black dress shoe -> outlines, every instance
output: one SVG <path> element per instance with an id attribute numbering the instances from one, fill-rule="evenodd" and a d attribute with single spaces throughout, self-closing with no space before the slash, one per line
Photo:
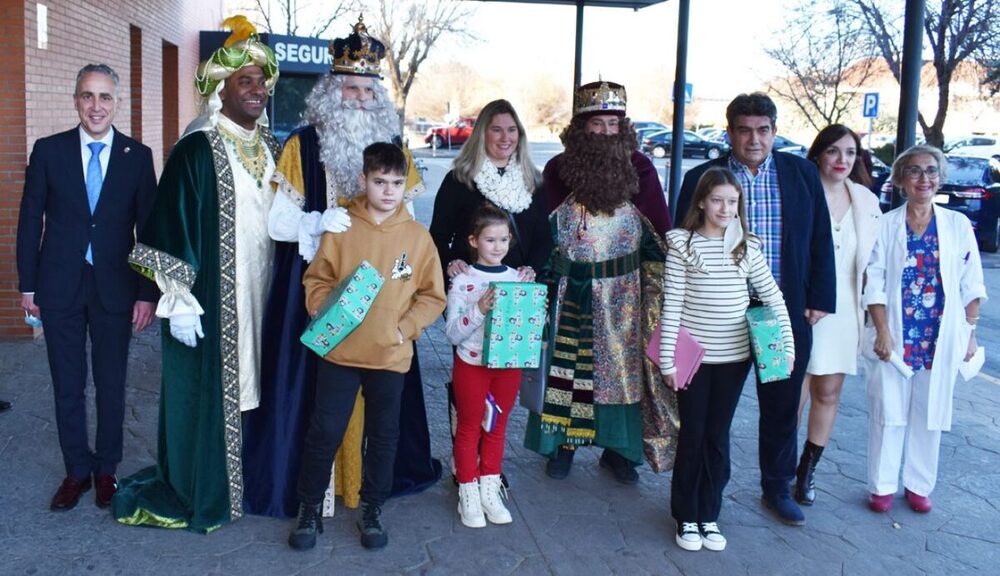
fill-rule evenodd
<path id="1" fill-rule="evenodd" d="M 565 479 L 569 474 L 572 464 L 573 458 L 575 454 L 575 450 L 566 448 L 561 446 L 558 450 L 556 456 L 548 461 L 546 465 L 546 473 L 550 478 L 557 479 Z"/>
<path id="2" fill-rule="evenodd" d="M 107 508 L 111 503 L 112 498 L 117 491 L 118 483 L 117 479 L 115 475 L 95 475 L 96 494 L 95 499 L 96 505 L 101 508 Z"/>
<path id="3" fill-rule="evenodd" d="M 605 449 L 600 458 L 600 463 L 601 467 L 608 469 L 612 472 L 616 480 L 620 483 L 630 485 L 636 484 L 639 480 L 638 473 L 628 460 L 613 450 Z"/>
<path id="4" fill-rule="evenodd" d="M 68 475 L 64 480 L 51 501 L 50 508 L 54 511 L 64 511 L 74 508 L 77 504 L 81 495 L 91 488 L 92 482 L 89 476 L 82 480 L 78 480 Z"/>
<path id="5" fill-rule="evenodd" d="M 12 403 L 8 401 L 4 400 L 0 400 L 0 412 L 4 412 L 11 409 L 12 407 Z"/>

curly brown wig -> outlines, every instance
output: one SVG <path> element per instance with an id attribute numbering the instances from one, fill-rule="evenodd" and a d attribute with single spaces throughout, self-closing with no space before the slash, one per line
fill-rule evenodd
<path id="1" fill-rule="evenodd" d="M 593 213 L 613 214 L 618 207 L 639 193 L 638 175 L 631 161 L 632 153 L 638 149 L 637 134 L 628 118 L 623 119 L 617 134 L 590 134 L 585 130 L 586 118 L 574 117 L 560 136 L 566 150 L 559 160 L 559 177 L 580 204 Z"/>

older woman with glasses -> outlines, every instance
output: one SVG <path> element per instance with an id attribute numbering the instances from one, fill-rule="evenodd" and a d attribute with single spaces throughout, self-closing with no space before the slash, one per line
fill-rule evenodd
<path id="1" fill-rule="evenodd" d="M 913 146 L 902 153 L 893 164 L 891 178 L 907 197 L 904 205 L 885 214 L 868 267 L 864 299 L 873 324 L 866 331 L 867 380 L 869 404 L 869 436 L 868 467 L 869 509 L 880 513 L 888 511 L 896 494 L 901 464 L 905 498 L 914 511 L 924 513 L 931 511 L 930 496 L 936 481 L 941 433 L 951 428 L 953 391 L 960 363 L 969 360 L 977 349 L 975 330 L 981 301 L 987 300 L 980 258 L 972 226 L 965 216 L 937 205 L 933 202 L 948 163 L 940 150 L 927 146 Z"/>

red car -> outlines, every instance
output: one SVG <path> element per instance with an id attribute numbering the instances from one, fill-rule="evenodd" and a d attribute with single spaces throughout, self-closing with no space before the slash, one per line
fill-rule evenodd
<path id="1" fill-rule="evenodd" d="M 465 117 L 460 119 L 455 123 L 448 126 L 430 129 L 424 140 L 426 144 L 430 144 L 436 148 L 441 148 L 452 145 L 462 145 L 471 135 L 476 121 L 476 117 Z"/>

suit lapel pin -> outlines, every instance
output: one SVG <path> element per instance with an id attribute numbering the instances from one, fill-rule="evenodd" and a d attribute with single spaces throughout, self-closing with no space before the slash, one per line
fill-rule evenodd
<path id="1" fill-rule="evenodd" d="M 128 154 L 130 151 L 130 147 L 126 146 L 123 150 L 123 152 L 124 154 Z"/>

